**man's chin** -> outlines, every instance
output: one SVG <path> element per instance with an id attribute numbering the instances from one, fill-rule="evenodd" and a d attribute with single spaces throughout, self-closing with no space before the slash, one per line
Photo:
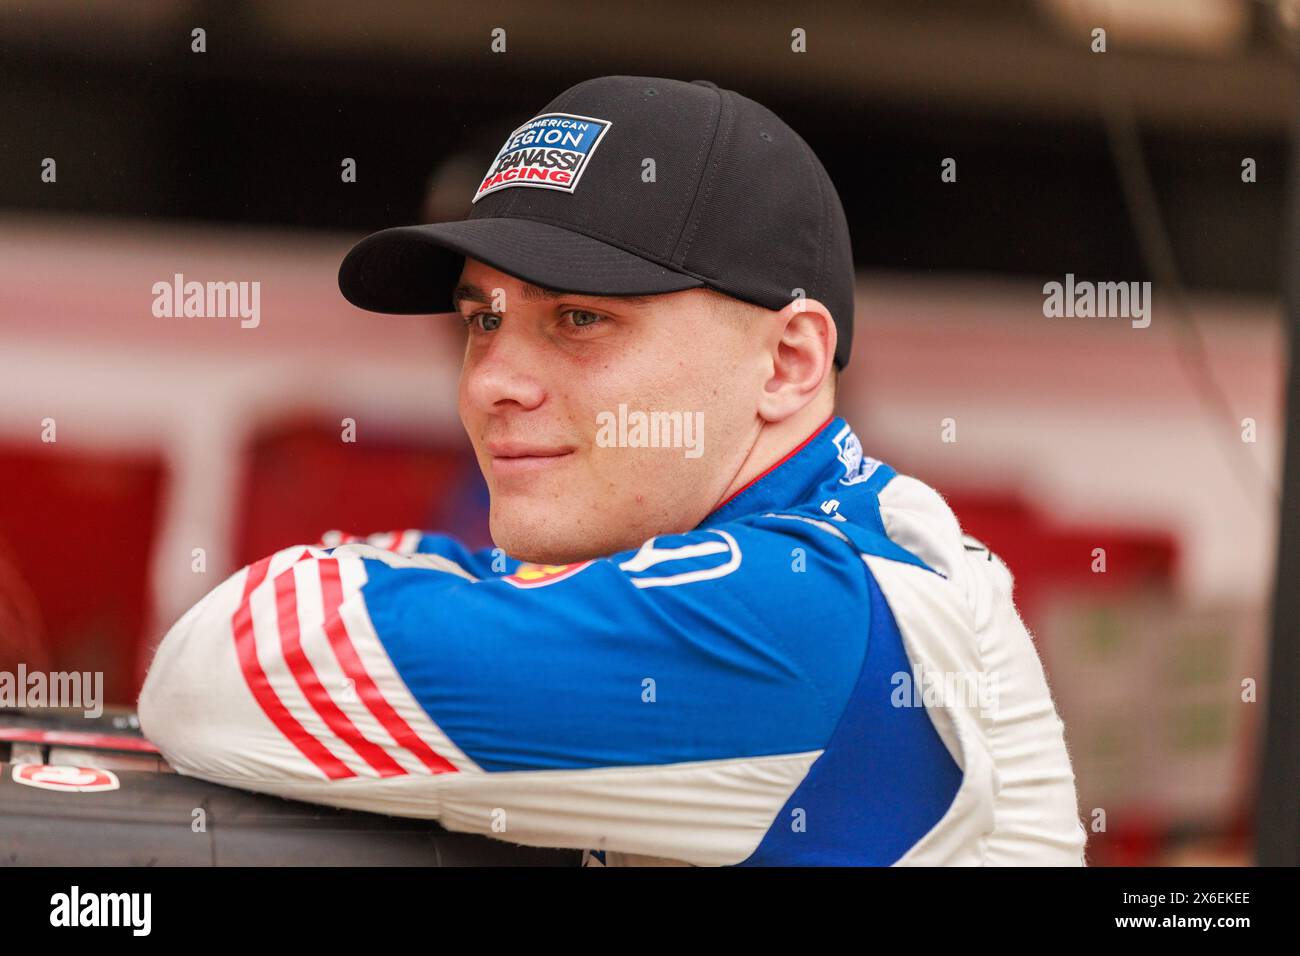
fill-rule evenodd
<path id="1" fill-rule="evenodd" d="M 557 509 L 553 502 L 511 501 L 508 505 L 498 499 L 493 501 L 489 519 L 489 527 L 493 542 L 509 556 L 528 563 L 555 565 L 571 564 L 637 549 L 647 540 L 655 535 L 683 533 L 695 525 L 690 522 L 663 522 L 657 527 L 645 522 L 639 526 L 622 520 L 613 527 L 601 527 L 597 508 Z"/>
<path id="2" fill-rule="evenodd" d="M 510 521 L 494 519 L 489 523 L 493 542 L 510 556 L 526 563 L 554 565 L 570 564 L 601 556 L 606 553 L 591 541 L 574 535 L 572 528 L 565 528 L 565 518 L 554 515 L 536 522 L 523 521 L 514 515 Z"/>
<path id="3" fill-rule="evenodd" d="M 525 563 L 544 565 L 568 565 L 604 556 L 609 553 L 598 549 L 584 548 L 573 545 L 557 545 L 548 543 L 519 545 L 512 547 L 495 538 L 497 545 L 508 555 Z"/>

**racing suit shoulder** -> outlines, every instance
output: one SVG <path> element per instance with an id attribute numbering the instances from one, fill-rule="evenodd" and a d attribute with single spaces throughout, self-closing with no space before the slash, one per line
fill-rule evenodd
<path id="1" fill-rule="evenodd" d="M 882 800 L 881 815 L 906 824 L 903 808 L 929 803 L 930 826 L 894 857 L 896 847 L 864 823 L 843 830 L 863 840 L 857 847 L 843 837 L 825 848 L 806 838 L 779 848 L 775 830 L 760 849 L 775 848 L 780 858 L 830 862 L 892 861 L 901 864 L 1082 865 L 1086 844 L 1064 732 L 1035 645 L 1014 604 L 1012 575 L 996 553 L 963 531 L 955 514 L 935 488 L 865 455 L 851 427 L 836 418 L 794 459 L 834 459 L 823 470 L 792 468 L 774 484 L 762 481 L 722 509 L 715 521 L 738 509 L 810 524 L 849 540 L 870 572 L 872 639 L 862 674 L 839 730 L 790 802 L 805 803 L 807 795 L 834 792 L 827 780 L 864 775 L 863 764 L 884 760 L 870 751 L 876 737 L 849 733 L 856 720 L 900 742 L 924 766 L 929 783 L 914 790 L 875 787 L 857 793 L 859 798 Z M 946 791 L 944 760 L 932 750 L 936 734 L 961 774 L 947 807 L 937 797 Z M 907 706 L 909 690 L 912 704 L 923 704 L 932 733 L 900 719 L 918 711 Z M 890 683 L 892 709 L 873 712 L 869 702 L 886 695 L 884 682 Z M 877 659 L 890 645 L 901 653 L 886 667 Z"/>
<path id="2" fill-rule="evenodd" d="M 886 596 L 899 627 L 918 685 L 939 677 L 974 689 L 965 695 L 946 688 L 938 705 L 929 708 L 937 729 L 963 764 L 966 779 L 951 812 L 899 862 L 924 864 L 945 861 L 956 844 L 976 845 L 982 865 L 1083 865 L 1087 836 L 1078 814 L 1075 779 L 1063 728 L 1037 648 L 1015 605 L 1013 576 L 1003 560 L 985 544 L 965 532 L 940 492 L 912 476 L 893 474 L 876 492 L 877 522 L 887 537 L 938 575 L 923 579 L 903 565 L 864 551 L 863 559 Z M 960 804 L 970 796 L 972 806 L 987 802 L 993 810 L 993 823 L 972 824 L 980 814 L 964 818 Z"/>

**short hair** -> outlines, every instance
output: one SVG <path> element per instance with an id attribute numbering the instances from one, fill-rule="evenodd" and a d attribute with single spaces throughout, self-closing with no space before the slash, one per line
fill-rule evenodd
<path id="1" fill-rule="evenodd" d="M 755 309 L 770 311 L 761 306 L 757 306 L 732 296 L 705 287 L 701 290 L 709 294 L 715 316 L 728 321 L 749 321 L 753 317 Z M 832 373 L 829 378 L 832 394 L 838 394 L 841 368 L 837 365 L 832 365 Z"/>
<path id="2" fill-rule="evenodd" d="M 701 290 L 706 293 L 710 299 L 715 316 L 737 320 L 747 320 L 751 318 L 755 309 L 763 308 L 710 288 L 705 287 Z"/>

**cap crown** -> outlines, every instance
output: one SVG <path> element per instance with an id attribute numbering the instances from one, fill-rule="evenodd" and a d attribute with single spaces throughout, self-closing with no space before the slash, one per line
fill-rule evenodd
<path id="1" fill-rule="evenodd" d="M 747 98 L 704 81 L 686 82 L 662 78 L 611 76 L 580 82 L 553 99 L 537 116 L 553 114 L 551 126 L 522 127 L 512 133 L 485 175 L 469 218 L 523 218 L 574 230 L 664 266 L 698 278 L 719 291 L 770 309 L 780 309 L 801 294 L 825 303 L 838 327 L 837 365 L 847 363 L 852 340 L 853 266 L 847 225 L 841 203 L 820 161 L 803 139 L 770 110 Z"/>

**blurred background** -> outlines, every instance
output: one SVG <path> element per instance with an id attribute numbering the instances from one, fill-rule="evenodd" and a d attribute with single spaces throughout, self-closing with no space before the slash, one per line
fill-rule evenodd
<path id="1" fill-rule="evenodd" d="M 450 318 L 369 316 L 337 293 L 337 265 L 354 240 L 380 227 L 464 216 L 474 187 L 504 136 L 568 86 L 593 75 L 624 73 L 711 80 L 767 104 L 807 139 L 826 165 L 846 206 L 859 273 L 855 346 L 840 408 L 872 455 L 941 489 L 967 528 L 1007 559 L 1066 725 L 1094 864 L 1252 863 L 1263 705 L 1241 700 L 1246 679 L 1266 693 L 1285 431 L 1286 347 L 1283 290 L 1298 2 L 1234 0 L 982 0 L 711 4 L 669 0 L 648 4 L 205 2 L 199 0 L 0 0 L 0 669 L 103 670 L 109 702 L 132 705 L 154 644 L 183 610 L 244 563 L 330 530 L 444 529 L 485 546 L 487 496 L 454 412 L 459 340 Z M 1076 279 L 1155 282 L 1153 321 L 1043 317 L 1044 282 Z M 155 317 L 153 285 L 184 280 L 261 283 L 260 319 Z M 344 418 L 356 422 L 356 442 L 339 441 Z M 941 180 L 943 160 L 956 160 L 956 182 Z M 792 51 L 793 30 L 805 30 L 807 52 Z"/>

